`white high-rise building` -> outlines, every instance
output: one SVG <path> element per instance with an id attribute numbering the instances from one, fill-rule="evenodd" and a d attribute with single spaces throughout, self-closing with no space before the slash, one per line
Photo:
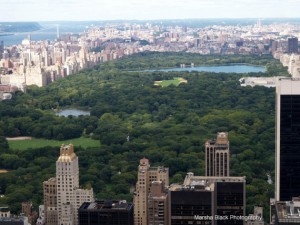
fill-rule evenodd
<path id="1" fill-rule="evenodd" d="M 58 221 L 58 225 L 74 225 L 78 224 L 77 211 L 80 206 L 83 202 L 89 202 L 94 201 L 93 196 L 93 190 L 79 189 L 79 173 L 78 158 L 74 152 L 74 148 L 72 144 L 68 145 L 62 145 L 60 149 L 60 155 L 56 163 L 56 183 L 57 199 Z"/>

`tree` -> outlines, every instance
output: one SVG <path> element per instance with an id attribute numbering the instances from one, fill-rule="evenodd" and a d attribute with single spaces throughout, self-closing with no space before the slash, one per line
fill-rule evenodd
<path id="1" fill-rule="evenodd" d="M 4 136 L 0 136 L 0 154 L 6 151 L 9 147 L 9 146 L 8 142 Z"/>

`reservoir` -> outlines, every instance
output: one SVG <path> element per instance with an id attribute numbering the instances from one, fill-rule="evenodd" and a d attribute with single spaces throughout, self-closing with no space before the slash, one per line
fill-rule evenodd
<path id="1" fill-rule="evenodd" d="M 152 70 L 143 70 L 146 72 L 162 71 L 165 72 L 174 71 L 178 72 L 185 71 L 192 72 L 190 71 L 205 72 L 224 73 L 258 73 L 262 72 L 262 73 L 266 72 L 266 68 L 262 66 L 258 66 L 245 64 L 230 64 L 232 65 L 214 66 L 201 66 L 193 67 L 175 68 L 171 68 Z"/>
<path id="2" fill-rule="evenodd" d="M 71 115 L 72 116 L 79 117 L 77 116 L 84 115 L 90 115 L 90 112 L 89 111 L 81 110 L 73 108 L 69 108 L 71 109 L 65 109 L 60 111 L 55 114 L 59 116 L 64 116 L 66 117 Z"/>

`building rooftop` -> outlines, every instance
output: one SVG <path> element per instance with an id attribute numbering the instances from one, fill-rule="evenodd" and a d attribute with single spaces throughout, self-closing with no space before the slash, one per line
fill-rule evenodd
<path id="1" fill-rule="evenodd" d="M 21 221 L 22 222 L 26 220 L 28 218 L 21 216 L 19 217 L 0 217 L 0 222 L 7 221 L 13 222 L 17 222 Z"/>
<path id="2" fill-rule="evenodd" d="M 10 211 L 8 207 L 0 207 L 0 212 L 9 212 Z"/>
<path id="3" fill-rule="evenodd" d="M 97 201 L 89 203 L 86 202 L 82 204 L 79 210 L 89 210 L 98 211 L 115 210 L 122 210 L 129 211 L 133 206 L 133 204 L 131 203 L 127 203 L 126 200 L 116 201 L 112 201 L 109 200 L 105 201 Z"/>
<path id="4" fill-rule="evenodd" d="M 216 141 L 215 139 L 209 140 L 207 140 L 205 144 L 208 145 L 215 145 L 219 147 L 224 147 L 228 148 L 229 144 L 228 137 L 228 132 L 218 132 L 217 135 Z"/>
<path id="5" fill-rule="evenodd" d="M 56 177 L 52 177 L 47 180 L 50 182 L 55 182 L 56 181 Z"/>
<path id="6" fill-rule="evenodd" d="M 182 191 L 186 190 L 203 191 L 213 191 L 214 189 L 214 184 L 217 182 L 245 182 L 247 178 L 243 177 L 219 177 L 215 176 L 211 177 L 207 176 L 194 176 L 194 174 L 190 172 L 186 174 L 186 176 L 183 184 L 181 185 L 177 184 L 171 185 L 170 190 L 173 191 L 178 191 L 182 190 Z"/>
<path id="7" fill-rule="evenodd" d="M 217 137 L 217 141 L 216 139 L 217 144 L 226 145 L 228 144 L 228 132 L 218 132 Z"/>
<path id="8" fill-rule="evenodd" d="M 276 202 L 275 206 L 276 210 L 277 217 L 279 222 L 285 222 L 300 223 L 300 199 L 298 198 L 293 198 L 293 200 L 291 201 L 280 201 Z"/>
<path id="9" fill-rule="evenodd" d="M 168 168 L 162 166 L 158 166 L 156 167 L 151 167 L 150 166 L 149 171 L 157 171 L 164 172 L 168 171 Z"/>
<path id="10" fill-rule="evenodd" d="M 76 154 L 74 152 L 74 148 L 73 144 L 66 145 L 62 144 L 60 150 L 60 155 L 57 161 L 58 162 L 69 162 L 74 161 L 72 160 L 76 158 Z"/>

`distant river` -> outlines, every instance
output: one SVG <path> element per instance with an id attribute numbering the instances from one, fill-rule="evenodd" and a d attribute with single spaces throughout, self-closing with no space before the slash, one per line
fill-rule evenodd
<path id="1" fill-rule="evenodd" d="M 46 40 L 54 41 L 57 37 L 57 24 L 54 22 L 51 23 L 49 22 L 47 23 L 40 23 L 40 24 L 43 28 L 40 30 L 29 32 L 24 32 L 14 33 L 11 35 L 4 36 L 0 36 L 0 41 L 3 41 L 5 46 L 8 46 L 21 44 L 22 40 L 27 39 L 30 33 L 31 37 L 31 40 L 35 41 Z M 59 26 L 60 36 L 61 36 L 68 33 L 78 34 L 83 32 L 83 31 L 87 29 L 86 24 L 77 23 L 68 23 L 64 22 L 66 23 L 60 23 Z"/>
<path id="2" fill-rule="evenodd" d="M 220 73 L 218 72 L 227 73 L 255 73 L 266 72 L 266 68 L 262 66 L 258 66 L 243 64 L 231 64 L 233 65 L 217 66 L 201 66 L 195 67 L 175 68 L 160 69 L 154 70 L 143 70 L 147 72 L 161 71 L 165 72 L 174 71 L 190 71 L 188 72 L 195 71 L 211 72 Z"/>

